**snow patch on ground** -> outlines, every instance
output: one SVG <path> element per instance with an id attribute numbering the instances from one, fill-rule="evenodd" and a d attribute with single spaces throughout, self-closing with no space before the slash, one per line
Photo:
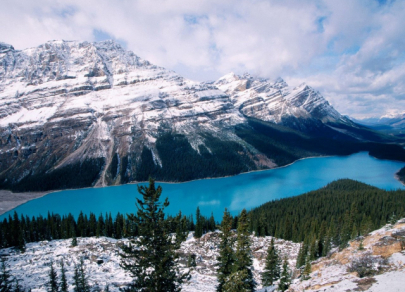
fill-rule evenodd
<path id="1" fill-rule="evenodd" d="M 17 278 L 22 286 L 35 292 L 43 292 L 47 291 L 46 283 L 49 279 L 50 262 L 54 262 L 54 266 L 60 276 L 60 263 L 62 259 L 65 263 L 66 273 L 69 286 L 69 291 L 73 292 L 73 281 L 74 267 L 83 257 L 90 285 L 103 291 L 108 284 L 110 291 L 118 292 L 120 288 L 131 282 L 131 276 L 120 267 L 120 247 L 128 241 L 127 239 L 118 240 L 104 237 L 78 238 L 78 246 L 71 247 L 71 239 L 64 240 L 44 241 L 36 243 L 30 243 L 26 245 L 26 250 L 23 254 L 11 248 L 0 250 L 0 255 L 6 259 L 12 275 Z M 217 281 L 216 272 L 217 257 L 219 253 L 218 247 L 220 231 L 206 233 L 202 238 L 196 240 L 190 232 L 186 241 L 182 243 L 179 253 L 179 261 L 183 271 L 188 271 L 187 265 L 188 255 L 196 254 L 196 267 L 191 270 L 191 279 L 183 285 L 182 291 L 189 292 L 203 291 L 211 292 L 216 290 Z M 265 252 L 270 244 L 271 237 L 257 237 L 251 236 L 254 261 L 254 275 L 260 290 L 261 286 L 261 275 L 264 266 Z M 299 244 L 277 239 L 274 243 L 282 255 L 288 255 L 291 263 L 295 266 L 295 258 L 298 252 Z"/>

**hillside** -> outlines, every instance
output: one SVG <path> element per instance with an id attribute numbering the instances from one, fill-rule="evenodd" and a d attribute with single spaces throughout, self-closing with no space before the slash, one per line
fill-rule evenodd
<path id="1" fill-rule="evenodd" d="M 350 242 L 350 246 L 340 251 L 336 251 L 323 258 L 311 263 L 312 267 L 312 271 L 310 274 L 310 279 L 302 281 L 296 280 L 288 291 L 376 291 L 386 292 L 397 291 L 403 291 L 405 275 L 405 220 L 403 219 L 392 225 L 388 225 L 372 232 L 368 235 Z M 362 243 L 363 248 L 359 247 Z"/>
<path id="2" fill-rule="evenodd" d="M 324 241 L 325 236 L 337 245 L 344 244 L 351 238 L 365 234 L 384 225 L 392 219 L 405 216 L 405 190 L 387 191 L 359 182 L 347 179 L 342 179 L 330 183 L 323 188 L 297 196 L 269 202 L 250 211 L 252 220 L 251 229 L 260 234 L 274 236 L 299 242 L 306 240 L 311 241 L 313 236 Z"/>
<path id="3" fill-rule="evenodd" d="M 146 180 L 151 175 L 162 181 L 186 181 L 199 178 L 227 176 L 254 170 L 266 169 L 284 165 L 303 157 L 327 155 L 344 155 L 367 150 L 375 157 L 405 161 L 405 150 L 394 143 L 395 137 L 386 136 L 355 123 L 338 113 L 319 92 L 304 84 L 292 88 L 281 79 L 272 80 L 245 75 L 228 74 L 215 82 L 194 82 L 166 69 L 150 63 L 112 41 L 95 43 L 67 41 L 51 41 L 37 47 L 16 51 L 13 46 L 0 43 L 0 188 L 16 192 L 39 191 L 113 185 Z"/>
<path id="4" fill-rule="evenodd" d="M 312 271 L 310 280 L 300 281 L 299 272 L 295 267 L 299 244 L 279 239 L 274 240 L 276 247 L 282 256 L 288 256 L 290 268 L 293 272 L 293 283 L 289 291 L 347 291 L 347 289 L 361 289 L 356 291 L 401 291 L 405 274 L 405 257 L 403 243 L 405 239 L 405 220 L 400 220 L 395 226 L 388 225 L 350 243 L 350 247 L 339 252 L 335 250 L 326 257 L 312 263 Z M 105 288 L 108 284 L 110 291 L 119 291 L 119 287 L 130 282 L 130 278 L 119 265 L 120 260 L 119 253 L 121 245 L 125 243 L 127 239 L 119 240 L 103 237 L 93 238 L 78 238 L 78 246 L 70 247 L 71 240 L 63 240 L 45 241 L 27 244 L 26 253 L 20 253 L 10 248 L 0 250 L 1 257 L 5 258 L 12 275 L 16 277 L 23 288 L 31 289 L 38 292 L 47 291 L 45 285 L 48 280 L 49 264 L 53 260 L 59 274 L 59 263 L 63 259 L 66 266 L 69 291 L 73 291 L 72 282 L 74 263 L 78 263 L 79 258 L 83 258 L 92 289 L 105 292 Z M 188 255 L 196 254 L 196 266 L 191 273 L 191 279 L 182 287 L 182 291 L 192 292 L 197 291 L 213 292 L 217 283 L 215 275 L 215 266 L 219 243 L 218 232 L 211 232 L 204 235 L 200 240 L 195 240 L 191 235 L 179 248 L 180 260 L 184 270 L 188 269 L 186 266 Z M 254 261 L 254 271 L 255 278 L 259 285 L 257 291 L 263 291 L 261 285 L 260 274 L 263 269 L 267 248 L 270 243 L 271 237 L 256 237 L 252 236 L 252 246 Z M 347 271 L 351 264 L 364 256 L 371 257 L 375 263 L 381 263 L 371 276 L 359 278 L 357 273 Z M 359 241 L 363 242 L 364 250 L 358 251 Z M 268 291 L 272 290 L 269 286 Z"/>

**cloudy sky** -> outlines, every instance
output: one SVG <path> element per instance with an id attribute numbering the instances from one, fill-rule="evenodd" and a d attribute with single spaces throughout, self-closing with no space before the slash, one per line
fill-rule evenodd
<path id="1" fill-rule="evenodd" d="M 396 113 L 405 111 L 405 0 L 318 0 L 134 0 L 1 0 L 0 19 L 0 41 L 11 44 L 17 49 L 26 49 L 54 39 L 95 41 L 113 39 L 143 58 L 153 63 L 176 71 L 187 78 L 203 81 L 216 79 L 232 71 L 238 74 L 249 72 L 254 75 L 271 78 L 281 77 L 293 86 L 305 82 L 320 91 L 341 113 L 360 118 Z"/>

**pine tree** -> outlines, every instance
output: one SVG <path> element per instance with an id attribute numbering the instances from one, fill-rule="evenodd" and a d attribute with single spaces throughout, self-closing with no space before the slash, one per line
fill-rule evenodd
<path id="1" fill-rule="evenodd" d="M 318 237 L 317 248 L 316 257 L 321 257 L 324 253 L 325 246 L 326 228 L 326 222 L 324 221 L 323 220 L 320 228 Z"/>
<path id="2" fill-rule="evenodd" d="M 74 282 L 74 291 L 77 292 L 90 292 L 90 287 L 88 283 L 88 278 L 86 275 L 85 270 L 84 263 L 83 259 L 80 259 L 80 263 L 75 265 L 74 272 L 74 278 L 73 276 Z"/>
<path id="3" fill-rule="evenodd" d="M 76 236 L 74 235 L 71 242 L 71 246 L 74 247 L 78 245 Z"/>
<path id="4" fill-rule="evenodd" d="M 364 250 L 363 240 L 361 240 L 359 245 L 358 250 Z"/>
<path id="5" fill-rule="evenodd" d="M 188 276 L 188 274 L 181 274 L 176 260 L 175 247 L 175 243 L 172 243 L 171 236 L 165 218 L 164 210 L 169 204 L 167 197 L 163 204 L 159 201 L 162 191 L 162 187 L 155 188 L 155 183 L 153 179 L 149 179 L 149 186 L 138 186 L 138 192 L 143 196 L 143 200 L 137 198 L 137 216 L 128 213 L 127 217 L 129 222 L 137 225 L 139 229 L 139 234 L 138 241 L 131 241 L 131 243 L 123 248 L 121 266 L 132 274 L 134 279 L 130 286 L 125 289 L 127 291 L 146 291 L 151 292 L 166 291 L 170 292 L 175 291 L 180 291 L 180 285 Z"/>
<path id="6" fill-rule="evenodd" d="M 307 259 L 303 273 L 303 280 L 308 280 L 310 278 L 311 268 L 311 264 L 309 259 Z"/>
<path id="7" fill-rule="evenodd" d="M 61 264 L 61 277 L 60 288 L 60 292 L 68 292 L 68 287 L 66 275 L 66 271 L 64 266 L 64 262 L 62 259 Z"/>
<path id="8" fill-rule="evenodd" d="M 101 236 L 105 236 L 105 226 L 104 219 L 102 214 L 100 214 L 97 222 L 96 235 L 97 237 Z"/>
<path id="9" fill-rule="evenodd" d="M 291 281 L 290 271 L 288 267 L 287 258 L 285 258 L 283 262 L 283 266 L 279 284 L 279 289 L 280 291 L 284 291 L 288 289 L 290 285 Z"/>
<path id="10" fill-rule="evenodd" d="M 339 229 L 336 227 L 334 215 L 333 217 L 332 215 L 331 220 L 329 230 L 331 241 L 331 243 L 335 246 L 341 245 L 340 244 L 340 238 Z"/>
<path id="11" fill-rule="evenodd" d="M 300 268 L 305 265 L 305 262 L 308 255 L 308 247 L 307 240 L 303 240 L 305 241 L 302 243 L 298 254 L 296 266 L 298 268 Z"/>
<path id="12" fill-rule="evenodd" d="M 316 259 L 317 257 L 317 247 L 316 236 L 314 235 L 313 234 L 312 239 L 309 250 L 309 258 L 311 261 Z"/>
<path id="13" fill-rule="evenodd" d="M 267 250 L 267 255 L 265 261 L 265 266 L 264 271 L 262 274 L 262 281 L 264 286 L 270 286 L 274 284 L 274 282 L 280 278 L 280 259 L 278 255 L 277 251 L 274 245 L 274 238 L 272 238 L 271 243 Z"/>
<path id="14" fill-rule="evenodd" d="M 393 212 L 388 221 L 389 224 L 393 225 L 398 221 L 397 214 L 396 216 L 395 212 Z"/>
<path id="15" fill-rule="evenodd" d="M 18 240 L 18 244 L 17 246 L 18 250 L 22 253 L 24 253 L 26 249 L 24 233 L 23 230 L 20 230 Z"/>
<path id="16" fill-rule="evenodd" d="M 57 273 L 53 266 L 53 262 L 51 260 L 50 265 L 50 270 L 48 276 L 49 274 L 49 280 L 47 283 L 48 291 L 51 292 L 58 292 L 59 290 L 57 275 Z"/>
<path id="17" fill-rule="evenodd" d="M 201 237 L 203 234 L 203 227 L 202 216 L 201 216 L 199 207 L 197 205 L 196 216 L 196 223 L 194 237 L 197 238 L 201 238 Z"/>
<path id="18" fill-rule="evenodd" d="M 14 281 L 10 279 L 11 277 L 10 273 L 7 268 L 6 262 L 4 258 L 1 258 L 0 277 L 0 292 L 10 292 L 14 289 L 12 289 L 12 284 L 10 284 Z"/>
<path id="19" fill-rule="evenodd" d="M 358 233 L 357 228 L 355 223 L 353 226 L 353 227 L 351 235 L 351 239 L 355 239 L 358 235 Z"/>
<path id="20" fill-rule="evenodd" d="M 181 243 L 187 239 L 188 232 L 187 227 L 187 220 L 185 216 L 182 216 L 181 210 L 176 218 L 176 248 L 180 248 Z"/>
<path id="21" fill-rule="evenodd" d="M 226 280 L 232 273 L 234 269 L 235 256 L 232 248 L 233 244 L 232 233 L 231 231 L 232 227 L 232 217 L 229 212 L 225 209 L 223 217 L 221 224 L 221 229 L 219 249 L 218 266 L 217 277 L 219 283 L 217 287 L 217 292 L 224 292 L 223 287 L 226 282 Z"/>
<path id="22" fill-rule="evenodd" d="M 16 292 L 24 292 L 23 288 L 19 283 L 18 279 L 15 278 L 14 281 L 14 289 L 11 291 Z"/>
<path id="23" fill-rule="evenodd" d="M 351 234 L 353 227 L 353 221 L 351 215 L 349 211 L 346 211 L 344 216 L 344 220 L 342 229 L 340 234 L 341 244 L 340 242 L 340 247 L 342 248 L 346 247 L 348 242 L 351 238 Z"/>
<path id="24" fill-rule="evenodd" d="M 245 272 L 243 273 L 239 273 L 239 276 L 246 275 L 245 278 L 242 278 L 243 282 L 247 284 L 249 288 L 248 292 L 249 291 L 254 291 L 256 284 L 253 277 L 252 268 L 253 262 L 252 258 L 251 245 L 251 240 L 249 236 L 249 222 L 246 209 L 243 209 L 238 220 L 237 237 L 237 247 L 235 255 L 236 259 L 236 271 Z"/>
<path id="25" fill-rule="evenodd" d="M 216 225 L 213 213 L 211 211 L 211 215 L 209 221 L 210 231 L 215 231 L 216 227 Z"/>
<path id="26" fill-rule="evenodd" d="M 187 267 L 191 268 L 196 267 L 196 256 L 195 254 L 191 254 L 188 256 Z"/>
<path id="27" fill-rule="evenodd" d="M 324 245 L 322 253 L 321 257 L 322 256 L 326 256 L 329 252 L 331 249 L 331 234 L 330 229 L 329 229 L 325 237 L 324 241 Z"/>
<path id="28" fill-rule="evenodd" d="M 266 232 L 267 227 L 266 224 L 267 221 L 264 213 L 262 213 L 259 218 L 257 228 L 257 233 L 256 231 L 257 236 L 266 236 L 267 230 Z"/>
<path id="29" fill-rule="evenodd" d="M 250 284 L 246 280 L 249 276 L 247 272 L 247 270 L 240 270 L 233 273 L 227 277 L 224 285 L 223 286 L 223 292 L 249 292 L 253 291 Z"/>

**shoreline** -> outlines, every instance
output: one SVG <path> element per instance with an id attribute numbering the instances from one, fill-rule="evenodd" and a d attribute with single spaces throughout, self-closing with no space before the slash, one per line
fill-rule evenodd
<path id="1" fill-rule="evenodd" d="M 32 200 L 40 198 L 49 194 L 58 192 L 63 191 L 103 188 L 108 187 L 116 187 L 126 185 L 133 185 L 143 183 L 147 183 L 147 181 L 136 181 L 125 184 L 102 186 L 97 186 L 81 188 L 64 189 L 58 190 L 54 190 L 42 192 L 36 192 L 14 193 L 8 190 L 0 190 L 0 216 L 11 210 Z M 365 153 L 372 158 L 380 160 L 386 160 L 384 159 L 380 159 L 373 156 L 369 155 L 367 151 L 363 151 L 355 153 L 348 155 L 336 155 L 314 156 L 301 158 L 294 161 L 288 164 L 282 166 L 278 166 L 273 168 L 254 170 L 243 172 L 238 174 L 218 177 L 210 177 L 202 178 L 186 181 L 179 182 L 171 181 L 166 182 L 164 181 L 155 181 L 155 183 L 176 184 L 186 183 L 203 180 L 210 179 L 220 179 L 224 178 L 233 177 L 246 174 L 266 171 L 284 168 L 292 165 L 297 162 L 308 159 L 320 158 L 337 157 L 347 157 L 358 154 Z M 395 172 L 394 178 L 403 185 L 405 186 L 405 182 L 402 182 L 399 178 Z M 397 162 L 403 162 L 399 161 L 393 160 Z"/>
<path id="2" fill-rule="evenodd" d="M 394 176 L 394 178 L 400 182 L 403 186 L 405 186 L 405 182 L 401 180 L 399 176 L 397 175 L 398 171 Z"/>
<path id="3" fill-rule="evenodd" d="M 0 190 L 0 215 L 2 215 L 11 210 L 27 202 L 44 196 L 52 192 L 54 191 L 42 192 L 32 192 L 18 193 L 14 193 L 8 190 Z"/>

